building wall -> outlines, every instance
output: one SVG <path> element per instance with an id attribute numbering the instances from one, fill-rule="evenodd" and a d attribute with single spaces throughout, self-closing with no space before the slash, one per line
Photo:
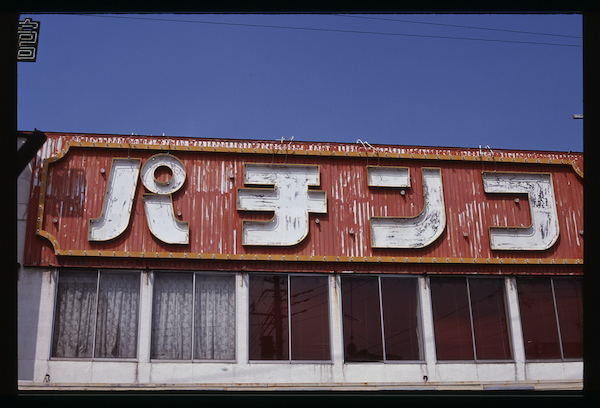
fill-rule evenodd
<path id="1" fill-rule="evenodd" d="M 59 359 L 51 358 L 52 326 L 57 272 L 51 269 L 23 268 L 19 282 L 19 386 L 24 389 L 45 387 L 71 389 L 80 387 L 89 388 L 135 388 L 222 389 L 250 387 L 287 388 L 376 388 L 380 389 L 413 388 L 439 389 L 454 388 L 480 389 L 488 387 L 577 389 L 582 387 L 583 362 L 579 361 L 526 362 L 524 352 L 518 302 L 514 278 L 505 278 L 507 307 L 509 314 L 513 361 L 488 363 L 436 361 L 430 293 L 427 277 L 419 277 L 420 306 L 425 360 L 421 362 L 355 363 L 343 363 L 341 295 L 338 274 L 329 274 L 330 290 L 332 358 L 331 362 L 313 363 L 266 361 L 248 361 L 248 273 L 237 273 L 236 278 L 236 362 L 166 362 L 150 360 L 150 341 L 152 282 L 149 272 L 142 272 L 141 305 L 137 358 L 132 361 Z"/>
<path id="2" fill-rule="evenodd" d="M 526 361 L 515 276 L 504 276 L 506 304 L 513 360 L 501 362 L 475 362 L 437 361 L 436 356 L 434 326 L 431 302 L 430 275 L 426 274 L 428 266 L 416 265 L 405 267 L 406 273 L 418 274 L 423 360 L 415 362 L 359 363 L 344 362 L 342 298 L 340 286 L 341 268 L 334 273 L 327 269 L 311 271 L 328 275 L 330 311 L 331 362 L 249 361 L 249 275 L 255 272 L 248 270 L 236 272 L 236 357 L 234 362 L 173 362 L 150 360 L 150 346 L 152 314 L 153 272 L 161 269 L 154 266 L 136 269 L 141 275 L 137 358 L 125 361 L 93 359 L 85 360 L 52 358 L 51 353 L 56 294 L 59 271 L 70 267 L 44 266 L 23 266 L 29 200 L 36 202 L 35 194 L 30 194 L 31 170 L 27 168 L 18 178 L 18 259 L 20 263 L 18 287 L 18 376 L 20 389 L 232 389 L 237 390 L 248 389 L 466 389 L 524 388 L 529 389 L 582 389 L 583 361 Z M 351 268 L 343 265 L 345 272 L 378 274 L 376 266 Z M 271 263 L 259 270 L 275 272 L 289 272 L 282 264 Z M 214 262 L 215 269 L 236 270 L 229 264 Z M 177 265 L 168 269 L 199 271 Z M 477 274 L 477 269 L 469 265 L 470 274 Z M 202 269 L 210 270 L 210 262 L 205 262 Z M 385 273 L 398 273 L 385 266 Z"/>
<path id="3" fill-rule="evenodd" d="M 35 340 L 37 337 L 37 317 L 39 310 L 39 305 L 40 299 L 36 296 L 31 297 L 26 295 L 36 292 L 36 286 L 38 293 L 41 286 L 41 280 L 37 285 L 27 277 L 23 276 L 24 270 L 22 266 L 27 219 L 30 187 L 32 171 L 30 167 L 26 167 L 17 179 L 17 252 L 18 272 L 18 312 L 19 316 L 18 331 L 18 380 L 33 380 L 33 374 L 34 370 L 33 366 L 35 359 Z M 21 138 L 17 140 L 17 151 L 25 141 Z"/>

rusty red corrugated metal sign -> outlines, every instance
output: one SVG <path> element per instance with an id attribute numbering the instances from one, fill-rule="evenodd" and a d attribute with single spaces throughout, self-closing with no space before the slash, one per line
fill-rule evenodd
<path id="1" fill-rule="evenodd" d="M 373 146 L 360 144 L 211 140 L 207 139 L 48 133 L 48 141 L 35 159 L 24 262 L 28 265 L 177 268 L 321 270 L 354 270 L 392 272 L 506 273 L 548 271 L 555 273 L 580 273 L 583 262 L 583 154 L 479 149 Z"/>

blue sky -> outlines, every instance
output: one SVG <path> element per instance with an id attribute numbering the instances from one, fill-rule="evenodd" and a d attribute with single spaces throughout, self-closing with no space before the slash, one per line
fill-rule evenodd
<path id="1" fill-rule="evenodd" d="M 583 120 L 573 120 L 573 114 L 583 114 L 582 15 L 251 15 L 222 14 L 218 15 L 21 15 L 21 20 L 28 17 L 41 22 L 37 62 L 18 62 L 18 130 L 153 135 L 272 140 L 294 137 L 294 141 L 329 141 L 354 143 L 359 139 L 374 144 L 477 147 L 536 150 L 583 151 Z"/>

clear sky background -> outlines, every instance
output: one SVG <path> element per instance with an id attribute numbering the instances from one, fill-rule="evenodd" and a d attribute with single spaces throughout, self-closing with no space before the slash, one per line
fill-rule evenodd
<path id="1" fill-rule="evenodd" d="M 582 15 L 241 15 L 229 14 L 171 15 L 45 15 L 21 14 L 41 22 L 37 62 L 18 62 L 18 130 L 121 134 L 184 136 L 230 139 L 279 140 L 293 136 L 295 141 L 328 141 L 356 143 L 357 139 L 374 144 L 475 147 L 488 145 L 493 149 L 583 151 L 583 121 L 573 119 L 574 114 L 583 114 L 582 44 Z"/>

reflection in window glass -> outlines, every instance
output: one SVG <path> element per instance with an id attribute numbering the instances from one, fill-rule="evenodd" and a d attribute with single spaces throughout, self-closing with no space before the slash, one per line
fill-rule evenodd
<path id="1" fill-rule="evenodd" d="M 342 300 L 345 361 L 349 362 L 368 361 L 383 361 L 383 352 L 379 296 L 378 277 L 342 277 Z"/>
<path id="2" fill-rule="evenodd" d="M 511 359 L 511 352 L 506 314 L 504 292 L 504 279 L 489 278 L 483 279 L 472 279 L 468 278 L 468 283 L 471 303 L 474 334 L 476 350 L 476 357 L 478 360 L 489 359 Z"/>
<path id="3" fill-rule="evenodd" d="M 438 360 L 474 360 L 473 344 L 467 287 L 465 278 L 441 277 L 436 277 L 430 279 L 433 311 L 436 351 Z"/>
<path id="4" fill-rule="evenodd" d="M 506 315 L 504 289 L 504 278 L 431 277 L 431 286 L 437 360 L 497 360 L 508 359 L 512 358 Z"/>
<path id="5" fill-rule="evenodd" d="M 386 360 L 421 360 L 423 358 L 418 338 L 418 323 L 419 313 L 417 296 L 418 290 L 417 283 L 417 279 L 407 278 L 387 278 L 381 277 L 381 283 L 384 329 L 385 337 L 385 352 Z"/>
<path id="6" fill-rule="evenodd" d="M 422 360 L 423 356 L 418 334 L 419 322 L 418 281 L 414 278 L 394 278 L 371 276 L 341 276 L 343 321 L 344 357 L 346 362 L 372 362 L 394 360 Z"/>
<path id="7" fill-rule="evenodd" d="M 522 277 L 517 279 L 518 294 L 526 357 L 528 359 L 542 359 L 583 358 L 583 333 L 582 282 L 581 278 L 528 278 Z"/>
<path id="8" fill-rule="evenodd" d="M 251 274 L 249 292 L 249 356 L 251 360 L 331 360 L 329 325 L 329 288 L 327 276 L 293 276 L 273 274 Z M 290 306 L 288 313 L 288 301 Z"/>
<path id="9" fill-rule="evenodd" d="M 520 310 L 526 358 L 529 359 L 560 359 L 561 356 L 551 283 L 550 279 L 536 278 L 518 278 L 517 283 Z"/>
<path id="10" fill-rule="evenodd" d="M 564 358 L 583 358 L 583 311 L 582 280 L 578 278 L 574 279 L 553 279 L 557 310 L 558 314 Z"/>
<path id="11" fill-rule="evenodd" d="M 328 276 L 290 276 L 290 283 L 291 342 L 291 354 L 292 360 L 327 360 L 331 359 L 330 346 L 329 323 L 329 293 Z"/>
<path id="12" fill-rule="evenodd" d="M 250 359 L 263 360 L 288 360 L 288 329 L 287 306 L 287 275 L 250 275 L 249 300 L 250 304 L 249 317 L 250 342 L 249 355 Z"/>

